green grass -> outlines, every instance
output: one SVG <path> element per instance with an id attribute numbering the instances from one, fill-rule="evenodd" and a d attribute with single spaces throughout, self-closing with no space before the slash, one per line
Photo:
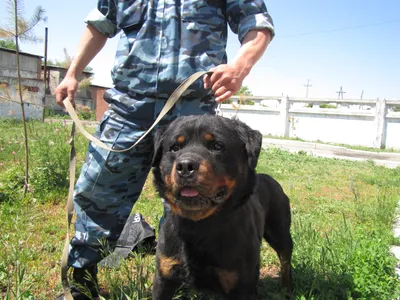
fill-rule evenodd
<path id="1" fill-rule="evenodd" d="M 356 162 L 313 157 L 302 154 L 293 154 L 276 149 L 261 152 L 257 171 L 270 174 L 279 181 L 291 200 L 292 214 L 292 233 L 295 246 L 293 255 L 295 299 L 394 299 L 400 296 L 399 281 L 394 272 L 395 259 L 388 254 L 390 245 L 399 242 L 393 238 L 391 229 L 400 191 L 400 168 L 392 169 L 377 166 L 370 162 Z M 0 229 L 0 299 L 53 299 L 61 290 L 59 275 L 59 262 L 65 236 L 65 203 L 68 181 L 68 151 L 69 127 L 60 122 L 53 124 L 29 123 L 31 168 L 31 192 L 25 198 L 21 192 L 23 169 L 22 127 L 18 122 L 0 122 L 0 145 Z M 154 256 L 139 253 L 123 263 L 119 269 L 100 269 L 100 291 L 105 299 L 150 299 L 154 266 Z M 275 253 L 267 244 L 263 244 L 261 260 L 261 276 L 259 285 L 260 299 L 283 299 L 279 289 L 279 264 Z M 161 204 L 149 178 L 134 211 L 142 213 L 155 229 L 162 214 Z M 87 141 L 78 136 L 77 142 L 80 165 L 84 158 Z M 210 299 L 210 297 L 189 292 L 189 299 Z M 183 290 L 175 299 L 182 299 Z"/>

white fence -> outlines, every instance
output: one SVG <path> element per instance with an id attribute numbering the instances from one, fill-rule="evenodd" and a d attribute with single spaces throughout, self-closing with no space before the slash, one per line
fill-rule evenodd
<path id="1" fill-rule="evenodd" d="M 226 117 L 237 117 L 248 125 L 264 134 L 294 138 L 296 137 L 306 140 L 365 146 L 377 148 L 400 149 L 400 111 L 400 101 L 347 99 L 343 100 L 331 99 L 293 98 L 285 97 L 242 97 L 242 100 L 252 101 L 255 105 L 241 105 L 237 111 L 239 97 L 232 98 L 235 107 L 231 104 L 221 104 L 221 114 Z"/>

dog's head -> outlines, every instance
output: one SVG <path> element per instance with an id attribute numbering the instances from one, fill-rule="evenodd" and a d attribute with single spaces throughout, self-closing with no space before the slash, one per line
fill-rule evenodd
<path id="1" fill-rule="evenodd" d="M 178 118 L 167 126 L 158 130 L 155 136 L 155 152 L 152 164 L 155 184 L 160 195 L 171 205 L 173 213 L 177 214 L 182 217 L 196 221 L 206 218 L 216 212 L 237 195 L 242 194 L 244 189 L 249 188 L 249 177 L 254 175 L 261 147 L 262 135 L 257 131 L 253 130 L 242 122 L 221 117 L 207 115 Z"/>

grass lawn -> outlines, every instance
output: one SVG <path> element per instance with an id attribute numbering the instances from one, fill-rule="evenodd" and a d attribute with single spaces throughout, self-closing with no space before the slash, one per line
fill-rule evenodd
<path id="1" fill-rule="evenodd" d="M 396 261 L 388 253 L 390 244 L 400 243 L 392 237 L 392 227 L 396 205 L 399 199 L 400 187 L 400 168 L 390 169 L 376 166 L 370 162 L 357 162 L 313 157 L 302 154 L 293 154 L 275 149 L 261 152 L 257 171 L 270 174 L 281 184 L 291 200 L 292 214 L 292 234 L 295 246 L 293 255 L 295 299 L 394 299 L 400 296 L 400 283 L 394 272 Z M 61 290 L 59 275 L 59 262 L 65 236 L 66 219 L 64 210 L 68 183 L 68 139 L 69 129 L 62 121 L 52 124 L 29 122 L 31 168 L 30 192 L 25 198 L 21 192 L 23 173 L 22 125 L 18 123 L 0 120 L 0 217 L 0 299 L 53 299 Z M 100 288 L 105 299 L 150 299 L 154 262 L 154 255 L 135 254 L 118 269 L 100 269 Z M 265 243 L 262 250 L 262 261 L 259 288 L 260 299 L 282 299 L 279 289 L 279 266 L 277 256 Z M 142 213 L 152 226 L 156 228 L 162 213 L 162 207 L 149 178 L 134 211 Z M 83 137 L 79 137 L 77 143 L 80 165 L 83 160 L 87 143 Z M 188 299 L 210 299 L 210 297 L 191 293 Z M 179 294 L 176 299 L 184 299 Z"/>

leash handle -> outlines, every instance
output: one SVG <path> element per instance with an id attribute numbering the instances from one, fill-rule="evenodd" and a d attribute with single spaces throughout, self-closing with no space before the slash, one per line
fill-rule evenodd
<path id="1" fill-rule="evenodd" d="M 66 212 L 67 222 L 66 238 L 65 241 L 61 261 L 61 280 L 64 296 L 66 300 L 74 300 L 70 290 L 68 279 L 68 257 L 70 241 L 70 226 L 71 226 L 74 209 L 73 198 L 74 187 L 75 181 L 76 157 L 75 141 L 76 129 L 75 124 L 73 122 L 71 132 L 71 138 L 69 142 L 70 146 L 69 165 L 69 187 Z"/>
<path id="2" fill-rule="evenodd" d="M 71 145 L 70 156 L 70 165 L 69 169 L 70 177 L 69 190 L 67 204 L 67 232 L 61 260 L 61 279 L 65 300 L 73 300 L 69 285 L 68 274 L 68 255 L 70 243 L 70 227 L 74 210 L 73 196 L 75 181 L 76 157 L 76 152 L 74 142 L 76 127 L 88 139 L 98 146 L 106 150 L 116 152 L 125 152 L 131 150 L 145 138 L 171 109 L 190 85 L 202 76 L 206 74 L 210 74 L 211 72 L 202 71 L 195 73 L 183 81 L 171 95 L 165 104 L 159 115 L 151 126 L 131 147 L 120 150 L 113 149 L 105 144 L 101 141 L 93 136 L 85 130 L 68 97 L 63 102 L 65 107 L 73 121 L 70 144 Z"/>
<path id="3" fill-rule="evenodd" d="M 190 85 L 202 76 L 206 74 L 212 72 L 202 71 L 195 73 L 183 81 L 171 95 L 168 99 L 158 117 L 151 126 L 131 147 L 124 149 L 119 150 L 113 149 L 105 144 L 101 141 L 93 136 L 85 130 L 68 97 L 63 102 L 64 106 L 79 130 L 84 136 L 98 146 L 106 150 L 114 152 L 126 152 L 130 150 L 139 144 L 154 128 L 169 111 L 175 104 Z"/>

